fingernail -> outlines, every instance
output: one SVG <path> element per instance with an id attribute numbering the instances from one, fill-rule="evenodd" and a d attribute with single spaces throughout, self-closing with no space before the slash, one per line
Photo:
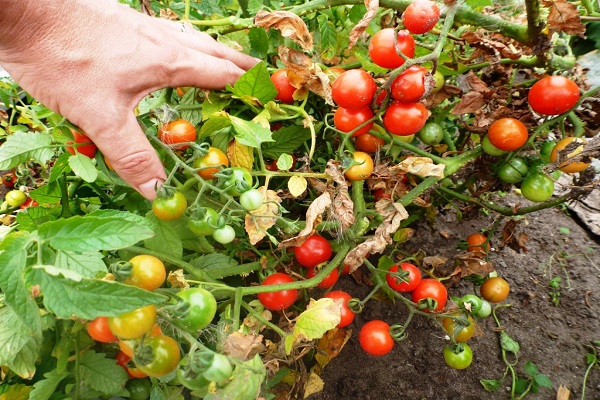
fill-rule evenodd
<path id="1" fill-rule="evenodd" d="M 138 189 L 138 190 L 143 196 L 149 200 L 153 200 L 156 196 L 156 190 L 161 186 L 163 181 L 159 179 L 153 179 L 141 185 L 140 185 Z"/>

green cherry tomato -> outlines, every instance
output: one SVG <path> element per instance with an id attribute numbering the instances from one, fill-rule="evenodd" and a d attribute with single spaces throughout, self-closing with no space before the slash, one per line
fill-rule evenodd
<path id="1" fill-rule="evenodd" d="M 152 386 L 152 384 L 150 380 L 146 378 L 140 379 L 131 379 L 126 383 L 125 388 L 129 393 L 129 400 L 145 400 L 149 398 Z"/>
<path id="2" fill-rule="evenodd" d="M 190 364 L 189 359 L 186 355 L 181 361 L 177 369 L 176 373 L 178 382 L 183 386 L 191 390 L 200 392 L 207 391 L 209 383 L 212 382 L 205 378 L 201 373 L 197 373 L 192 370 Z"/>
<path id="3" fill-rule="evenodd" d="M 261 191 L 257 189 L 249 189 L 240 195 L 239 201 L 243 208 L 248 211 L 252 211 L 256 210 L 262 206 L 264 201 L 264 197 Z"/>
<path id="4" fill-rule="evenodd" d="M 227 190 L 227 193 L 233 196 L 239 196 L 245 191 L 252 187 L 253 180 L 251 175 L 249 171 L 244 168 L 237 167 L 233 167 L 228 170 L 229 176 L 221 181 L 221 186 Z"/>
<path id="5" fill-rule="evenodd" d="M 10 207 L 19 207 L 26 202 L 27 198 L 27 195 L 23 192 L 19 190 L 12 190 L 7 193 L 5 197 L 5 201 L 7 202 Z"/>
<path id="6" fill-rule="evenodd" d="M 497 148 L 490 142 L 488 136 L 484 137 L 481 143 L 482 148 L 485 153 L 491 156 L 495 156 L 495 157 L 503 155 L 507 153 L 506 151 L 501 150 Z"/>
<path id="7" fill-rule="evenodd" d="M 177 297 L 186 302 L 189 306 L 182 315 L 177 317 L 176 321 L 178 325 L 191 332 L 196 332 L 210 324 L 215 316 L 217 308 L 217 303 L 215 298 L 212 293 L 202 288 L 190 288 L 188 289 L 184 289 L 177 293 Z"/>
<path id="8" fill-rule="evenodd" d="M 159 219 L 171 221 L 172 220 L 176 220 L 182 217 L 187 208 L 187 201 L 182 192 L 175 192 L 170 196 L 161 196 L 160 194 L 153 200 L 152 207 L 153 212 Z"/>
<path id="9" fill-rule="evenodd" d="M 178 343 L 171 337 L 164 335 L 159 335 L 145 338 L 142 350 L 147 347 L 151 352 L 151 357 L 148 357 L 149 362 L 144 362 L 140 360 L 134 360 L 139 370 L 151 377 L 163 377 L 176 369 L 180 360 L 180 351 Z"/>
<path id="10" fill-rule="evenodd" d="M 433 93 L 437 92 L 442 89 L 445 83 L 445 78 L 443 74 L 438 70 L 437 69 L 435 73 L 433 76 L 435 83 L 434 89 L 432 91 Z"/>
<path id="11" fill-rule="evenodd" d="M 551 161 L 551 154 L 555 146 L 556 146 L 556 142 L 550 141 L 545 141 L 540 148 L 540 158 L 544 164 L 549 164 Z"/>
<path id="12" fill-rule="evenodd" d="M 520 182 L 526 177 L 528 170 L 528 166 L 525 160 L 519 157 L 515 157 L 509 161 L 505 163 L 499 168 L 498 172 L 498 176 L 503 182 L 510 183 L 515 183 Z"/>
<path id="13" fill-rule="evenodd" d="M 233 368 L 228 358 L 223 355 L 215 352 L 212 361 L 208 367 L 202 374 L 203 377 L 211 381 L 219 383 L 227 380 L 232 376 Z"/>
<path id="14" fill-rule="evenodd" d="M 188 227 L 191 231 L 197 235 L 202 236 L 208 236 L 212 235 L 217 228 L 218 222 L 219 217 L 217 212 L 214 209 L 207 207 L 203 208 L 200 208 L 192 215 L 188 221 Z"/>
<path id="15" fill-rule="evenodd" d="M 227 225 L 223 226 L 223 227 L 216 229 L 212 235 L 215 240 L 216 241 L 222 244 L 226 244 L 230 243 L 234 240 L 235 236 L 235 231 L 231 226 Z"/>
<path id="16" fill-rule="evenodd" d="M 436 145 L 442 142 L 444 135 L 443 128 L 438 124 L 434 122 L 427 122 L 424 126 L 418 133 L 420 139 L 424 144 L 431 145 Z"/>
<path id="17" fill-rule="evenodd" d="M 478 311 L 474 312 L 474 315 L 478 318 L 486 318 L 490 315 L 491 315 L 492 308 L 491 310 L 491 304 L 488 300 L 482 299 L 482 305 L 480 309 Z"/>
<path id="18" fill-rule="evenodd" d="M 481 298 L 476 295 L 472 294 L 468 294 L 464 296 L 459 300 L 459 306 L 462 308 L 469 310 L 474 313 L 475 313 L 481 309 L 483 301 Z"/>
<path id="19" fill-rule="evenodd" d="M 554 183 L 551 178 L 544 174 L 540 173 L 533 173 L 526 177 L 521 184 L 521 194 L 527 199 L 533 202 L 542 202 L 551 198 L 554 191 Z"/>
<path id="20" fill-rule="evenodd" d="M 463 343 L 458 346 L 459 347 L 455 350 L 449 347 L 445 347 L 443 351 L 444 358 L 448 366 L 455 369 L 460 370 L 465 369 L 471 365 L 472 360 L 473 356 L 471 348 L 467 344 Z"/>

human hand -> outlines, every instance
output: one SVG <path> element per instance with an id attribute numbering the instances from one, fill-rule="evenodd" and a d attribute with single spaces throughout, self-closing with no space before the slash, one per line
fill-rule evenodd
<path id="1" fill-rule="evenodd" d="M 207 89 L 220 89 L 235 82 L 245 71 L 255 65 L 257 60 L 216 42 L 213 38 L 188 26 L 184 30 L 181 23 L 147 16 L 111 0 L 73 0 L 66 2 L 58 0 L 24 0 L 20 1 L 0 0 L 0 63 L 19 84 L 35 98 L 76 125 L 91 138 L 121 177 L 149 200 L 155 197 L 155 188 L 166 176 L 160 160 L 139 126 L 133 111 L 141 99 L 149 93 L 166 87 L 191 86 Z"/>

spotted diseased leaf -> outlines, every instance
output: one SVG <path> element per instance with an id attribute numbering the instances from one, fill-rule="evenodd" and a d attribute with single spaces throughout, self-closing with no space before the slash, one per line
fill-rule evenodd
<path id="1" fill-rule="evenodd" d="M 544 6 L 549 8 L 549 14 L 547 20 L 549 33 L 551 34 L 555 32 L 564 32 L 570 35 L 577 35 L 585 39 L 586 26 L 581 21 L 581 17 L 576 5 L 565 0 L 555 0 L 549 1 L 545 0 L 541 2 Z"/>
<path id="2" fill-rule="evenodd" d="M 268 12 L 260 10 L 256 15 L 254 19 L 254 25 L 268 29 L 272 28 L 279 30 L 282 36 L 289 38 L 299 45 L 305 50 L 311 50 L 313 46 L 313 38 L 305 23 L 300 17 L 293 13 L 288 11 L 280 11 Z"/>
<path id="3" fill-rule="evenodd" d="M 258 353 L 263 351 L 265 347 L 263 344 L 263 336 L 258 334 L 246 334 L 239 332 L 233 332 L 232 334 L 228 335 L 223 346 L 224 353 L 239 360 L 244 361 L 251 359 Z"/>
<path id="4" fill-rule="evenodd" d="M 246 214 L 245 221 L 245 229 L 249 237 L 250 243 L 254 245 L 264 238 L 267 234 L 266 231 L 270 228 L 275 225 L 280 214 L 279 205 L 281 202 L 281 198 L 272 190 L 267 190 L 266 193 L 265 200 L 260 208 Z M 264 186 L 258 189 L 264 192 Z"/>
<path id="5" fill-rule="evenodd" d="M 318 342 L 317 346 L 319 350 L 315 355 L 315 358 L 320 367 L 324 367 L 328 364 L 330 360 L 337 356 L 350 338 L 352 334 L 351 330 L 339 328 L 333 328 L 325 333 L 325 334 Z M 343 298 L 335 300 L 342 302 Z"/>

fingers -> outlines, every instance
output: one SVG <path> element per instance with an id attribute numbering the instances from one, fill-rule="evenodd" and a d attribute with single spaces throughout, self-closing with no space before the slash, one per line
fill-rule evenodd
<path id="1" fill-rule="evenodd" d="M 167 177 L 157 154 L 140 128 L 132 112 L 123 125 L 117 126 L 112 130 L 106 129 L 107 132 L 101 132 L 95 135 L 88 133 L 94 142 L 110 162 L 117 174 L 147 199 L 152 200 L 156 197 L 156 187 L 161 185 Z"/>

